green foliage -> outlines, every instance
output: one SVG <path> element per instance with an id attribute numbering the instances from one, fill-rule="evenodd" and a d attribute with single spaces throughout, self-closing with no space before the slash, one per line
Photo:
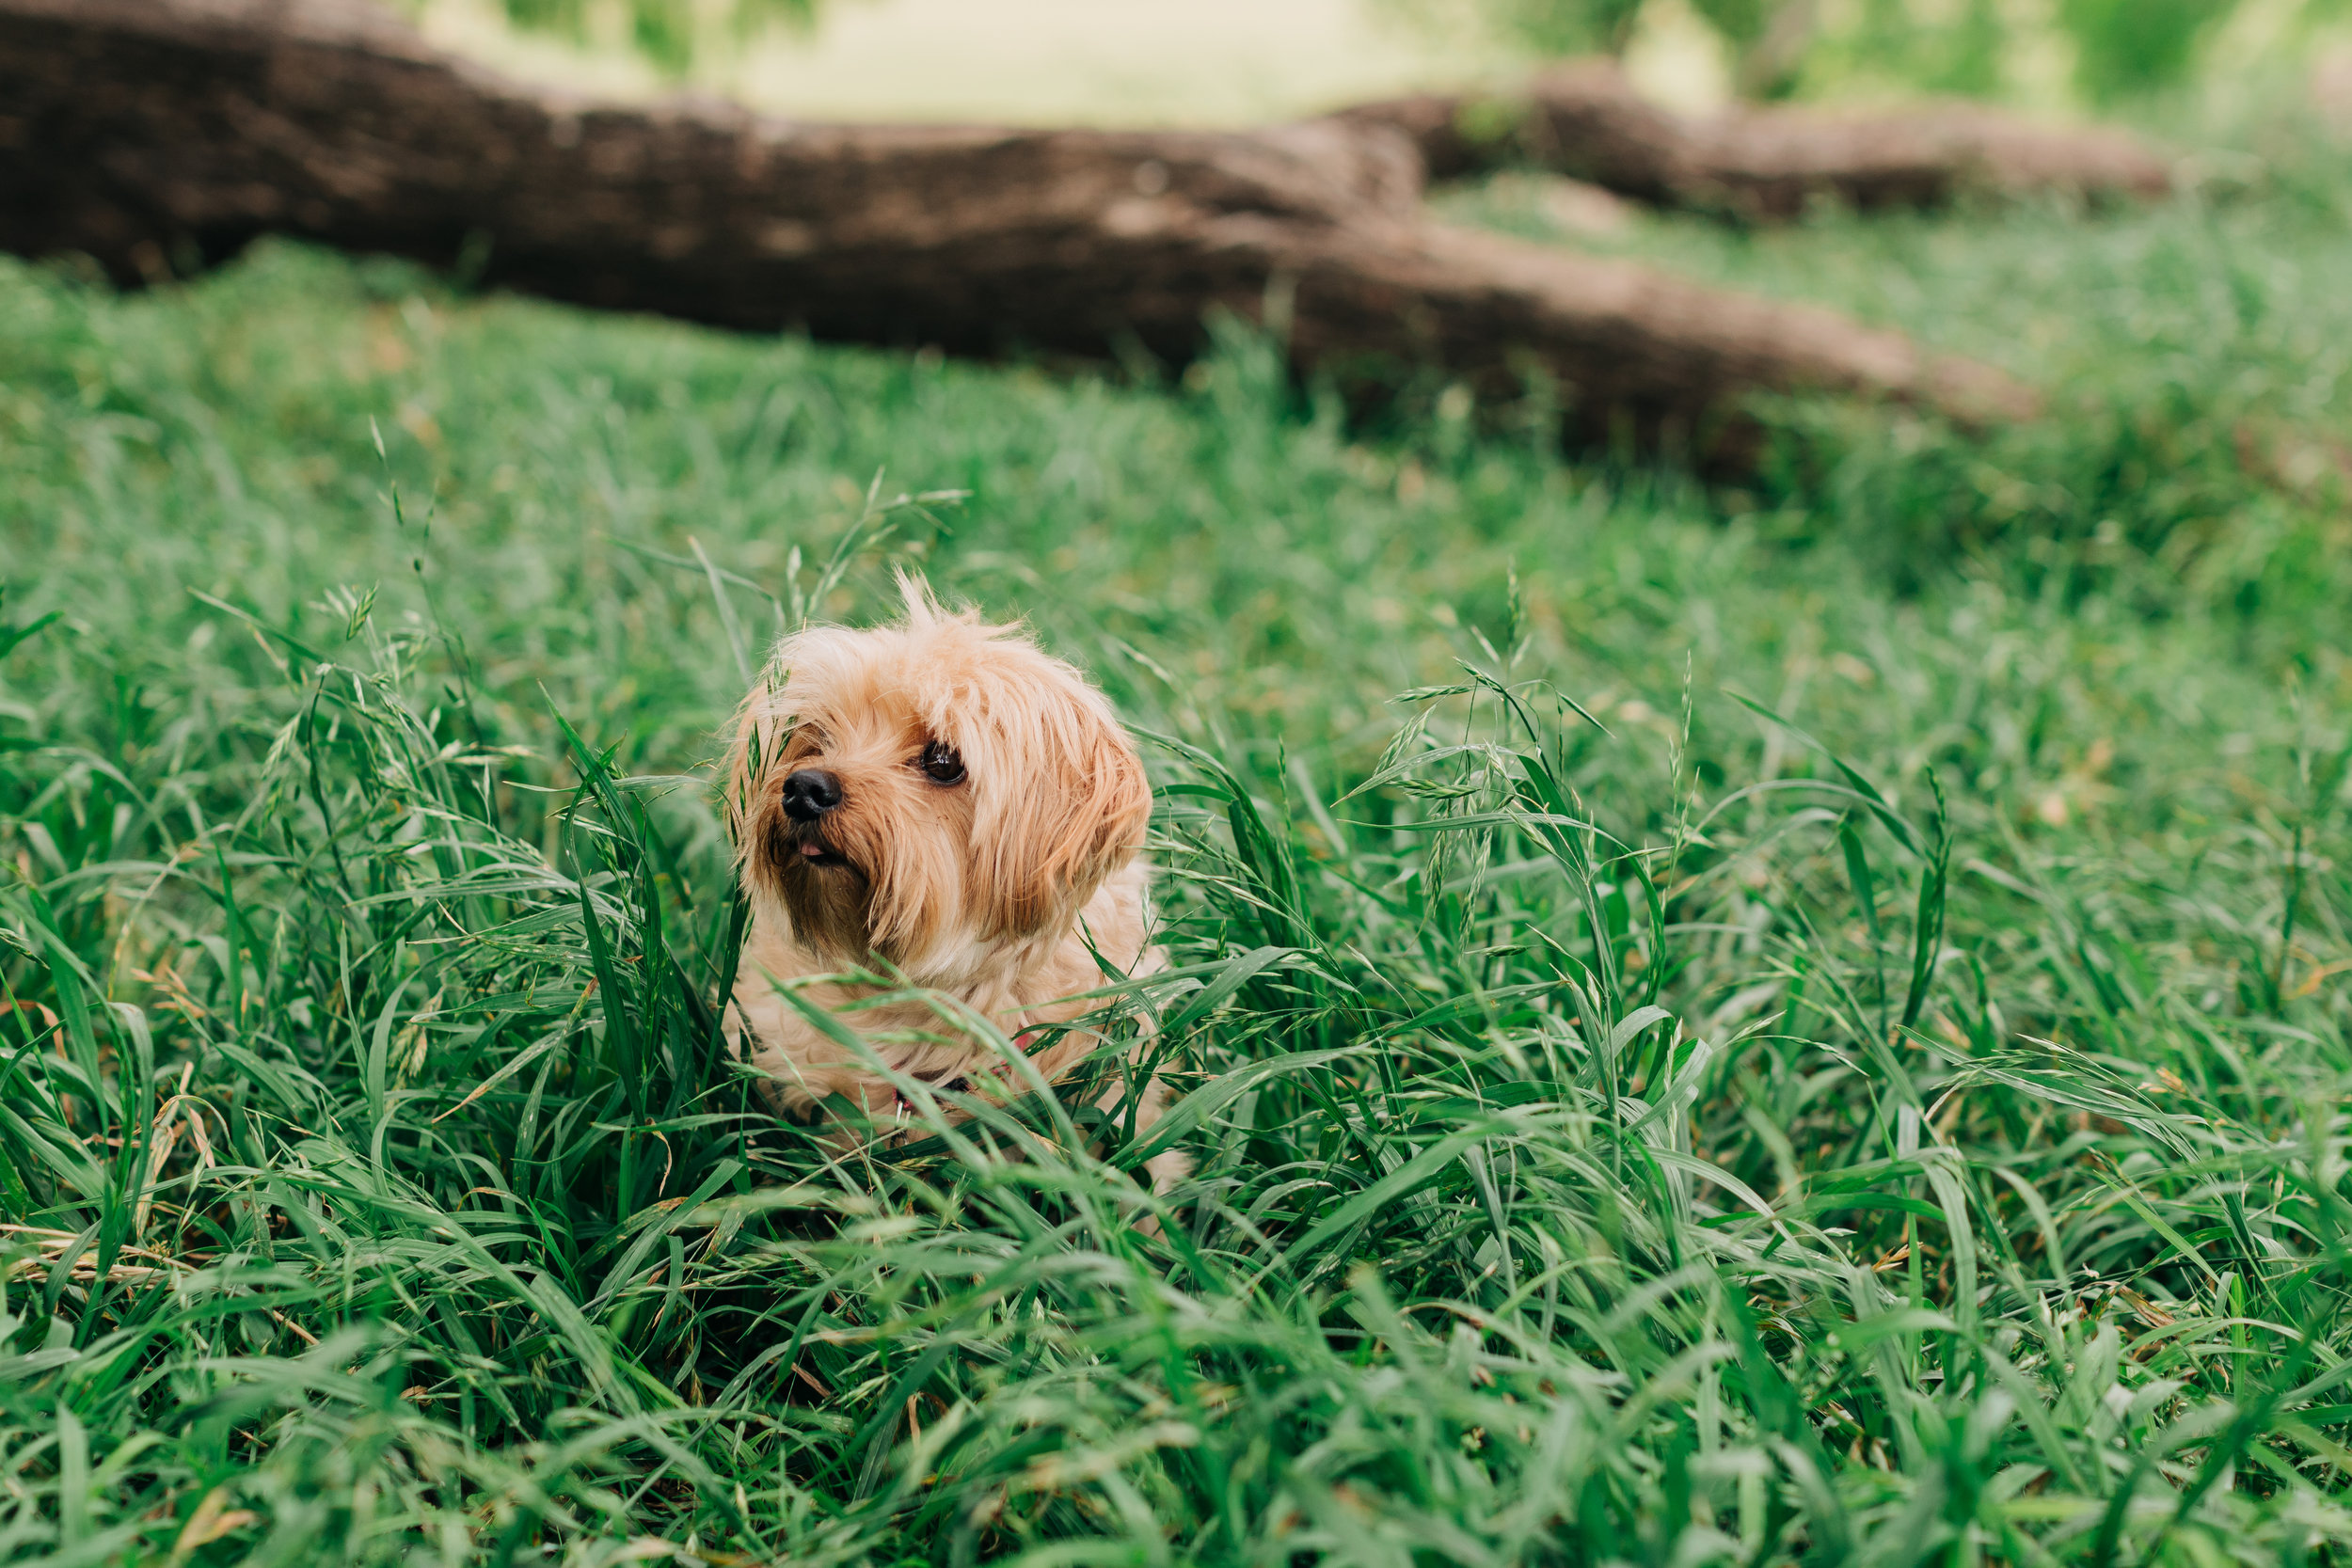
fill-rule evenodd
<path id="1" fill-rule="evenodd" d="M 1537 55 L 1563 55 L 1595 52 L 1616 53 L 1625 46 L 1639 17 L 1644 0 L 1489 0 L 1490 16 L 1501 36 Z"/>
<path id="2" fill-rule="evenodd" d="M 2228 15 L 2231 7 L 2213 0 L 2062 0 L 2058 12 L 2060 23 L 2077 51 L 2076 79 L 2093 101 L 2106 101 L 2174 85 L 2185 78 L 2201 38 Z"/>
<path id="3" fill-rule="evenodd" d="M 2075 59 L 2075 85 L 2089 103 L 2103 104 L 2179 87 L 2192 75 L 2200 45 L 2236 9 L 2240 0 L 2060 0 L 2049 16 L 2037 15 L 1994 0 L 1867 0 L 1834 10 L 1812 0 L 1692 0 L 1692 9 L 1719 33 L 1737 62 L 1736 77 L 1744 90 L 1769 96 L 1798 89 L 1831 95 L 1852 84 L 1974 96 L 1999 96 L 2009 88 L 2012 62 L 2019 53 L 2047 39 L 2060 42 Z M 1500 35 L 1538 55 L 1621 49 L 1632 36 L 1643 7 L 1636 0 L 1485 0 Z M 2330 0 L 2293 7 L 2295 13 L 2313 22 L 2335 8 Z"/>
<path id="4" fill-rule="evenodd" d="M 2281 1562 L 2346 1552 L 2345 1104 L 2352 1076 L 2342 481 L 2346 168 L 2309 157 L 2243 201 L 2082 219 L 2035 208 L 1746 234 L 1661 220 L 1623 243 L 1750 287 L 1828 297 L 2042 381 L 2061 417 L 1979 444 L 1890 411 L 1787 406 L 1777 469 L 1742 496 L 1661 471 L 1562 464 L 1537 408 L 1481 429 L 1456 401 L 1374 441 L 1242 332 L 1168 389 L 735 337 L 457 294 L 406 269 L 272 245 L 193 287 L 120 299 L 11 263 L 0 287 L 0 1535 L 12 1558 L 56 1561 L 1355 1562 Z M 1101 1000 L 1158 1019 L 1195 1177 L 1162 1201 L 1133 1178 L 1152 1152 L 1073 1092 L 950 1123 L 917 1083 L 914 1139 L 861 1148 L 761 1115 L 712 1028 L 741 928 L 705 764 L 767 638 L 805 613 L 863 618 L 886 604 L 886 557 L 1041 628 L 1152 735 L 1167 977 Z M 1462 199 L 1465 214 L 1526 227 L 1540 209 L 1511 182 Z"/>
<path id="5" fill-rule="evenodd" d="M 739 42 L 771 25 L 805 30 L 817 24 L 819 0 L 623 0 L 617 10 L 626 31 L 618 42 L 670 74 L 684 73 L 701 53 L 720 41 Z M 507 20 L 517 28 L 588 41 L 598 9 L 592 0 L 499 0 Z"/>
<path id="6" fill-rule="evenodd" d="M 2016 41 L 1996 0 L 1968 0 L 1925 12 L 1910 0 L 1865 0 L 1859 24 L 1850 36 L 1823 40 L 1822 48 L 1844 56 L 1849 70 L 1931 92 L 1985 96 L 1995 93 L 2001 86 L 2003 62 Z"/>
<path id="7" fill-rule="evenodd" d="M 1623 52 L 1640 22 L 1646 0 L 1480 0 L 1485 21 L 1506 45 L 1539 57 Z M 1738 51 L 1756 44 L 1768 31 L 1780 8 L 1773 0 L 1694 0 L 1692 8 Z M 1436 9 L 1418 0 L 1388 0 L 1391 8 L 1430 24 L 1436 21 Z"/>

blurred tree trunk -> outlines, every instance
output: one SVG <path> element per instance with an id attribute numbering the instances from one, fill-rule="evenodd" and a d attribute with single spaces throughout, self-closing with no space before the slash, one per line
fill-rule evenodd
<path id="1" fill-rule="evenodd" d="M 1708 118 L 1681 117 L 1643 98 L 1612 61 L 1590 59 L 1562 63 L 1534 76 L 1517 91 L 1493 94 L 1427 94 L 1355 106 L 1335 117 L 1353 126 L 1400 130 L 1421 149 L 1431 179 L 1461 178 L 1517 164 L 1533 164 L 1661 205 L 1692 207 L 1759 218 L 1791 217 L 1823 197 L 1863 208 L 1937 205 L 1970 188 L 2005 192 L 2055 190 L 2084 198 L 2153 197 L 2171 188 L 2171 166 L 2134 137 L 2115 129 L 2046 127 L 1980 105 L 1944 102 L 1900 112 L 1844 113 L 1795 107 L 1740 108 Z"/>
<path id="2" fill-rule="evenodd" d="M 704 103 L 612 107 L 530 91 L 439 54 L 388 14 L 358 0 L 0 0 L 0 245 L 27 255 L 82 251 L 126 283 L 215 262 L 264 232 L 405 255 L 550 297 L 755 330 L 800 328 L 822 338 L 988 354 L 1040 351 L 1106 356 L 1141 347 L 1175 362 L 1200 351 L 1206 313 L 1264 321 L 1272 300 L 1296 367 L 1366 396 L 1432 373 L 1503 400 L 1539 384 L 1563 400 L 1577 436 L 1642 433 L 1729 463 L 1741 456 L 1747 393 L 1819 389 L 1909 401 L 1971 423 L 2028 416 L 2035 399 L 1998 372 L 1922 353 L 1906 340 L 1820 309 L 1721 293 L 1650 270 L 1425 223 L 1418 206 L 1420 162 L 1407 139 L 1388 128 L 1325 121 L 1245 135 L 789 124 Z"/>

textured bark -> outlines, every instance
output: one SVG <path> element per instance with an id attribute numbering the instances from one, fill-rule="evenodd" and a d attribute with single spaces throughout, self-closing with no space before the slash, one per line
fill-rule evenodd
<path id="1" fill-rule="evenodd" d="M 801 328 L 823 338 L 991 353 L 1027 349 L 1101 356 L 1140 345 L 1173 361 L 1199 351 L 1204 314 L 1220 308 L 1252 319 L 1281 300 L 1296 364 L 1364 389 L 1432 369 L 1498 397 L 1549 380 L 1584 433 L 1676 430 L 1702 446 L 1740 426 L 1721 417 L 1744 392 L 1816 388 L 1908 400 L 1972 423 L 2029 415 L 2032 396 L 1994 371 L 1925 356 L 1905 340 L 1821 310 L 1724 294 L 1646 270 L 1423 223 L 1418 212 L 1419 157 L 1394 132 L 1326 121 L 1248 135 L 828 126 L 784 122 L 706 103 L 606 107 L 530 91 L 435 52 L 405 26 L 359 0 L 0 0 L 0 245 L 24 254 L 84 251 L 125 282 L 212 261 L 269 231 L 465 267 L 484 281 L 603 308 L 650 310 L 746 330 Z"/>
<path id="2" fill-rule="evenodd" d="M 1741 109 L 1705 119 L 1683 118 L 1641 97 L 1610 61 L 1585 59 L 1550 68 L 1515 91 L 1484 95 L 1428 94 L 1356 106 L 1332 117 L 1359 128 L 1401 130 L 1421 149 L 1430 179 L 1460 178 L 1515 164 L 1533 164 L 1661 205 L 1695 207 L 1765 218 L 1792 216 L 1821 197 L 1865 208 L 1936 205 L 1969 188 L 2013 192 L 2054 189 L 2087 198 L 2160 196 L 2172 186 L 2171 166 L 2135 137 L 2115 129 L 2046 127 L 1981 106 L 1945 103 L 1899 112 L 1842 113 L 1793 107 Z"/>

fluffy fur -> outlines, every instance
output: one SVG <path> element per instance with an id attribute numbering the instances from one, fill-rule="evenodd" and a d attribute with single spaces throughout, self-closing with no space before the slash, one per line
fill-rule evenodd
<path id="1" fill-rule="evenodd" d="M 774 984 L 883 960 L 914 986 L 955 996 L 1025 1045 L 1030 1031 L 1083 1015 L 1091 1004 L 1056 1001 L 1104 984 L 1096 956 L 1129 975 L 1164 967 L 1148 942 L 1146 868 L 1139 857 L 1152 800 L 1139 758 L 1104 698 L 1073 667 L 1041 651 L 1016 625 L 988 626 L 975 612 L 946 613 L 917 585 L 906 583 L 904 618 L 877 629 L 811 628 L 786 639 L 739 713 L 726 788 L 739 868 L 754 911 L 728 1022 L 739 1047 L 762 1072 L 776 1108 L 798 1115 L 837 1093 L 877 1114 L 892 1108 L 897 1092 L 777 995 Z M 1009 1076 L 1005 1063 L 920 1003 L 892 1003 L 842 1015 L 898 1072 L 961 1090 L 977 1073 Z M 1032 1057 L 1048 1082 L 1061 1078 L 1100 1041 L 1073 1029 Z M 835 781 L 839 801 L 814 817 L 787 810 L 787 781 L 820 774 Z M 828 1009 L 856 999 L 851 988 L 824 983 L 803 993 Z M 1156 1082 L 1146 1092 L 1137 1127 L 1157 1119 L 1164 1096 Z M 1152 1164 L 1163 1188 L 1183 1167 L 1166 1155 Z"/>

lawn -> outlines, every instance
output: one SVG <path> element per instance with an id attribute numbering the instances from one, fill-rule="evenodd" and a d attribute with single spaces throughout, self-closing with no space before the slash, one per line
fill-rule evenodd
<path id="1" fill-rule="evenodd" d="M 2346 869 L 2352 157 L 2282 136 L 2266 167 L 2162 209 L 2084 214 L 2039 205 L 1743 233 L 1655 218 L 1607 243 L 1727 283 L 1835 302 L 2049 387 L 2046 422 L 1973 441 L 1893 411 L 1791 403 L 1759 477 L 1717 488 L 1633 457 L 1562 459 L 1541 405 L 1477 419 L 1445 394 L 1355 427 L 1246 332 L 1159 386 L 736 336 L 469 294 L 408 267 L 272 245 L 188 288 L 120 297 L 50 270 L 0 265 L 0 1550 L 62 1562 L 1356 1563 L 2328 1562 L 2352 1552 L 2352 1302 L 2346 1302 L 2352 878 Z M 1089 667 L 1147 739 L 1168 979 L 1104 1003 L 1152 1012 L 1178 1058 L 1190 1182 L 1158 1201 L 1131 1174 L 1147 1149 L 1045 1096 L 911 1146 L 853 1155 L 759 1113 L 711 1027 L 738 920 L 709 777 L 721 723 L 781 628 L 882 613 L 902 563 Z M 1458 214 L 1540 233 L 1541 192 L 1513 180 L 1453 198 Z"/>

